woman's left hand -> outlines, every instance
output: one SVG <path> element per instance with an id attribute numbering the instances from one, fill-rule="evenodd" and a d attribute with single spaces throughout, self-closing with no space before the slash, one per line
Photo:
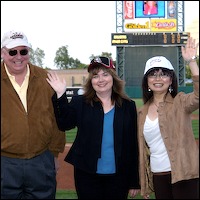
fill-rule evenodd
<path id="1" fill-rule="evenodd" d="M 133 198 L 140 192 L 140 189 L 130 189 L 129 191 L 129 195 L 132 199 Z"/>

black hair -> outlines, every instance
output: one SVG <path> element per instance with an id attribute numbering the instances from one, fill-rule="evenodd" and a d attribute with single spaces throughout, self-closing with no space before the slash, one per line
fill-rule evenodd
<path id="1" fill-rule="evenodd" d="M 148 83 L 147 79 L 149 74 L 158 69 L 160 68 L 152 68 L 152 70 L 148 71 L 144 76 L 142 80 L 142 94 L 143 102 L 144 104 L 153 97 L 153 92 L 151 91 L 149 91 Z M 164 69 L 166 68 L 161 68 L 164 73 L 168 73 L 172 80 L 172 84 L 170 86 L 172 90 L 171 93 L 170 93 L 173 98 L 177 95 L 178 91 L 178 86 L 177 77 L 174 70 Z M 168 89 L 168 91 L 167 94 L 169 91 Z"/>

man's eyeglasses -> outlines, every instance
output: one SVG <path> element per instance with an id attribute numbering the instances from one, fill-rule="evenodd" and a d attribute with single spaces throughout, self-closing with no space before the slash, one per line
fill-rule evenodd
<path id="1" fill-rule="evenodd" d="M 92 59 L 88 68 L 88 71 L 90 71 L 90 69 L 98 64 L 100 64 L 107 68 L 110 68 L 115 69 L 115 65 L 114 67 L 112 60 L 111 59 L 107 57 L 99 56 L 100 57 L 96 57 Z"/>
<path id="2" fill-rule="evenodd" d="M 152 79 L 157 79 L 158 76 L 160 78 L 163 79 L 170 77 L 171 76 L 167 73 L 159 73 L 161 74 L 155 73 L 151 73 L 147 76 Z"/>
<path id="3" fill-rule="evenodd" d="M 29 51 L 27 50 L 29 49 L 24 49 L 20 50 L 5 50 L 10 54 L 8 55 L 13 56 L 17 55 L 18 51 L 22 57 L 23 56 L 27 55 Z"/>

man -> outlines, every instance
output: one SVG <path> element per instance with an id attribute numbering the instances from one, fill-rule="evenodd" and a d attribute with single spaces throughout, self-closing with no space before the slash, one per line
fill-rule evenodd
<path id="1" fill-rule="evenodd" d="M 30 57 L 30 45 L 26 37 L 23 32 L 11 31 L 4 34 L 1 45 L 1 110 L 1 195 L 1 199 L 55 199 L 56 185 L 57 158 L 59 153 L 64 151 L 65 141 L 65 133 L 58 130 L 54 114 L 51 98 L 54 92 L 46 81 L 47 71 L 37 66 L 32 65 L 29 61 Z"/>

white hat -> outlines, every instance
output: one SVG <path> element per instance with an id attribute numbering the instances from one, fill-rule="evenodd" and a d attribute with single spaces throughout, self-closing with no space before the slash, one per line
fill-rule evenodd
<path id="1" fill-rule="evenodd" d="M 157 56 L 150 58 L 146 63 L 145 69 L 144 71 L 144 75 L 150 70 L 154 68 L 163 68 L 171 70 L 175 70 L 174 69 L 170 61 L 163 56 Z"/>
<path id="2" fill-rule="evenodd" d="M 31 46 L 28 42 L 28 40 L 24 33 L 19 31 L 10 31 L 6 33 L 5 33 L 2 39 L 1 46 L 1 48 L 5 47 L 9 49 L 19 46 L 24 46 L 31 47 Z"/>

